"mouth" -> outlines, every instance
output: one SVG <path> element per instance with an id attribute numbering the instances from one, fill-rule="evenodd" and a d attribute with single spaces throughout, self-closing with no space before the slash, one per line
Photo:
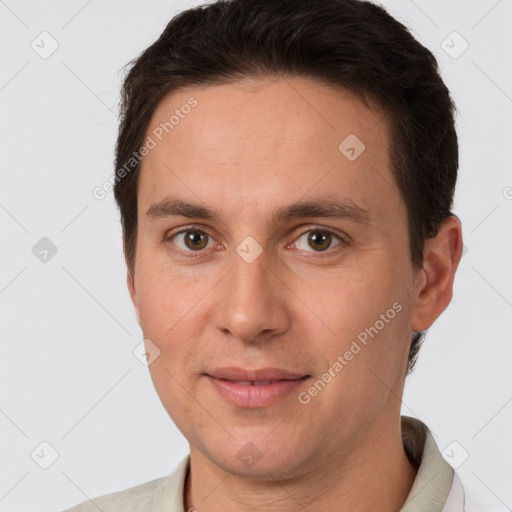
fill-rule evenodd
<path id="1" fill-rule="evenodd" d="M 312 376 L 308 375 L 303 375 L 276 368 L 268 368 L 257 370 L 246 370 L 235 368 L 221 368 L 205 375 L 213 387 L 224 400 L 233 405 L 246 408 L 258 408 L 267 407 L 285 398 Z"/>
<path id="2" fill-rule="evenodd" d="M 269 367 L 257 369 L 248 369 L 233 367 L 223 367 L 212 370 L 206 374 L 214 378 L 227 380 L 235 382 L 255 383 L 264 382 L 273 382 L 281 380 L 296 380 L 308 376 L 303 373 L 294 372 L 284 369 L 273 367 Z"/>
<path id="3" fill-rule="evenodd" d="M 263 386 L 273 384 L 276 382 L 291 380 L 302 380 L 300 379 L 285 379 L 261 381 L 233 381 L 226 379 L 221 379 L 219 380 L 224 380 L 228 382 L 230 382 L 234 384 L 246 385 L 255 386 Z"/>

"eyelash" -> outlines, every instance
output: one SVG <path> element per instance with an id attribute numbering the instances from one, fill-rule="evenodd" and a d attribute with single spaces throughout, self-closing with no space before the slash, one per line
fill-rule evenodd
<path id="1" fill-rule="evenodd" d="M 316 231 L 325 234 L 330 234 L 335 238 L 339 239 L 339 243 L 333 248 L 327 249 L 323 251 L 305 251 L 314 253 L 308 257 L 312 258 L 325 257 L 324 254 L 327 253 L 330 255 L 338 248 L 345 247 L 348 243 L 348 238 L 328 228 L 315 227 L 311 227 L 303 232 L 291 243 L 293 244 L 307 233 Z M 172 239 L 178 235 L 186 233 L 190 231 L 198 231 L 213 240 L 214 238 L 205 231 L 204 230 L 192 225 L 193 226 L 187 226 L 179 231 L 166 236 L 165 241 L 168 242 L 172 242 Z M 189 258 L 196 258 L 204 256 L 205 249 L 197 251 L 187 250 L 176 248 L 177 251 Z"/>

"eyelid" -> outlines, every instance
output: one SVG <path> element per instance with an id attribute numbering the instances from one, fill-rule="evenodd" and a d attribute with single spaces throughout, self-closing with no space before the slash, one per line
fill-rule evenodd
<path id="1" fill-rule="evenodd" d="M 169 239 L 175 236 L 184 232 L 196 230 L 197 231 L 203 232 L 212 238 L 214 237 L 208 232 L 208 228 L 204 227 L 200 224 L 192 224 L 190 225 L 180 226 L 175 232 L 171 232 L 174 230 L 170 230 L 165 233 L 164 237 L 165 239 Z"/>
<path id="2" fill-rule="evenodd" d="M 312 224 L 310 225 L 300 226 L 301 230 L 299 237 L 311 231 L 327 232 L 347 241 L 348 241 L 348 237 L 345 233 L 334 228 L 329 227 L 316 224 Z"/>

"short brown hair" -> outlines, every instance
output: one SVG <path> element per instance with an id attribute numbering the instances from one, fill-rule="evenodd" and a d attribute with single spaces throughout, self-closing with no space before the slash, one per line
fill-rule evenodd
<path id="1" fill-rule="evenodd" d="M 376 4 L 360 0 L 219 0 L 214 3 L 185 10 L 173 18 L 156 41 L 131 62 L 122 87 L 119 133 L 116 146 L 115 169 L 124 168 L 123 177 L 115 180 L 114 192 L 121 216 L 125 260 L 131 273 L 135 269 L 137 226 L 137 189 L 140 161 L 135 160 L 126 173 L 126 165 L 143 144 L 150 119 L 160 101 L 170 93 L 184 87 L 227 83 L 244 77 L 295 76 L 312 78 L 327 85 L 352 90 L 364 100 L 365 94 L 374 99 L 386 112 L 390 131 L 392 172 L 407 208 L 410 255 L 414 268 L 421 269 L 426 238 L 436 236 L 441 221 L 452 214 L 451 210 L 458 169 L 458 146 L 454 120 L 455 107 L 446 86 L 441 78 L 435 57 L 411 35 L 407 28 Z M 425 332 L 414 332 L 410 348 L 408 374 L 413 368 Z"/>

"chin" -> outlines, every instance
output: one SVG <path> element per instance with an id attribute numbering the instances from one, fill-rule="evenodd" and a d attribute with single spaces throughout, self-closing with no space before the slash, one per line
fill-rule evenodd
<path id="1" fill-rule="evenodd" d="M 209 447 L 203 453 L 216 465 L 228 473 L 238 476 L 263 481 L 281 480 L 297 476 L 308 462 L 308 454 L 299 452 L 306 445 L 303 441 L 295 443 L 288 438 L 288 443 L 275 439 L 271 445 L 263 435 L 251 442 L 251 436 L 244 436 L 244 440 L 229 438 L 227 444 L 220 443 Z"/>

